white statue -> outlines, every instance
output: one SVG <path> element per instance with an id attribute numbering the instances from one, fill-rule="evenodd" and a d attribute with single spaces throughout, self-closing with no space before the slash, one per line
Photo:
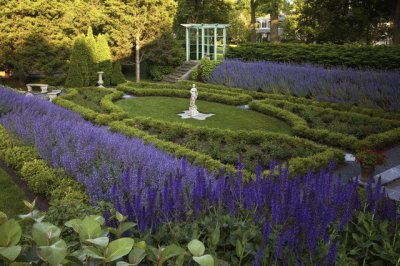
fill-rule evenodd
<path id="1" fill-rule="evenodd" d="M 195 102 L 198 96 L 198 92 L 196 86 L 195 88 L 195 84 L 193 84 L 193 88 L 190 90 L 191 96 L 189 106 L 189 116 L 195 116 L 199 114 L 199 112 L 197 110 L 197 105 L 196 107 Z"/>

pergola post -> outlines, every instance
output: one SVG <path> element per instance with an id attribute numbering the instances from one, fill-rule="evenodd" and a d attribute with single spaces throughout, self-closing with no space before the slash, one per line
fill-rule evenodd
<path id="1" fill-rule="evenodd" d="M 199 30 L 197 27 L 196 32 L 196 60 L 199 60 Z"/>
<path id="2" fill-rule="evenodd" d="M 227 38 L 226 34 L 227 36 L 226 32 L 226 28 L 224 26 L 223 31 L 223 54 L 225 54 L 226 48 L 226 36 Z"/>
<path id="3" fill-rule="evenodd" d="M 210 29 L 207 29 L 206 33 L 207 41 L 207 55 L 209 58 L 210 54 Z"/>
<path id="4" fill-rule="evenodd" d="M 204 48 L 205 42 L 205 38 L 204 34 L 205 36 L 205 31 L 203 27 L 202 28 L 202 37 L 201 35 L 202 42 L 201 40 L 202 46 L 202 58 L 206 57 L 205 56 L 205 46 Z"/>
<path id="5" fill-rule="evenodd" d="M 214 59 L 216 62 L 217 58 L 217 40 L 218 36 L 217 27 L 216 25 L 214 28 Z"/>
<path id="6" fill-rule="evenodd" d="M 188 26 L 186 29 L 186 61 L 190 61 L 190 29 Z"/>

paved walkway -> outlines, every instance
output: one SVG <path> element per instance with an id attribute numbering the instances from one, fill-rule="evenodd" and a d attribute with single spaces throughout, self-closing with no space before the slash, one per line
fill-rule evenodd
<path id="1" fill-rule="evenodd" d="M 377 180 L 381 177 L 382 184 L 385 186 L 387 194 L 391 198 L 395 200 L 400 201 L 400 145 L 399 145 L 386 151 L 387 158 L 387 164 L 377 167 L 375 172 L 376 174 L 374 178 Z M 340 175 L 345 178 L 351 178 L 361 175 L 361 170 L 359 164 L 356 162 L 347 162 L 346 164 L 335 171 L 335 175 Z"/>

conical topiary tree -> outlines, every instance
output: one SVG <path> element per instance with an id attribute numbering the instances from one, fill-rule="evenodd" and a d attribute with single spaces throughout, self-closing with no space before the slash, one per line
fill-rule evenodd
<path id="1" fill-rule="evenodd" d="M 89 52 L 85 42 L 85 38 L 84 35 L 79 35 L 75 40 L 70 59 L 69 68 L 66 81 L 66 87 L 80 87 L 89 85 L 88 66 L 88 62 Z"/>
<path id="2" fill-rule="evenodd" d="M 112 76 L 111 77 L 111 84 L 116 85 L 123 83 L 126 81 L 124 76 L 122 72 L 121 65 L 120 61 L 116 61 L 113 66 Z"/>
<path id="3" fill-rule="evenodd" d="M 104 73 L 103 77 L 104 85 L 109 85 L 111 81 L 112 67 L 112 61 L 111 51 L 107 41 L 107 37 L 104 35 L 100 34 L 97 36 L 96 49 L 96 59 L 97 67 L 98 71 L 103 71 Z"/>
<path id="4" fill-rule="evenodd" d="M 92 27 L 89 27 L 87 33 L 85 40 L 88 50 L 89 54 L 88 61 L 89 81 L 89 85 L 95 85 L 98 79 L 97 69 L 96 58 L 96 41 L 94 36 L 93 33 Z"/>

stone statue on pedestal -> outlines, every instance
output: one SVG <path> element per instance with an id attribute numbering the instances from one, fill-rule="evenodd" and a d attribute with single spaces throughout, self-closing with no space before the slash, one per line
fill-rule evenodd
<path id="1" fill-rule="evenodd" d="M 195 102 L 198 96 L 198 92 L 196 86 L 195 88 L 195 84 L 193 84 L 193 86 L 191 90 L 190 89 L 191 96 L 189 106 L 189 116 L 195 116 L 199 114 L 198 110 L 197 109 L 197 105 L 196 107 Z"/>

